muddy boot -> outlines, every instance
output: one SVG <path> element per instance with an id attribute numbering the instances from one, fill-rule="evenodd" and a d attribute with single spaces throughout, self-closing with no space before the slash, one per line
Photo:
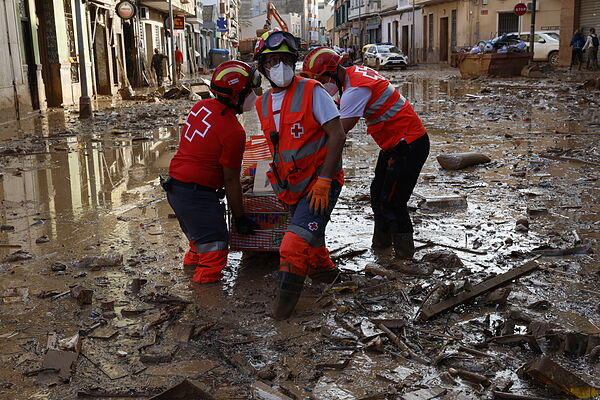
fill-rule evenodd
<path id="1" fill-rule="evenodd" d="M 283 320 L 289 318 L 293 311 L 300 297 L 303 288 L 305 277 L 285 271 L 279 271 L 279 280 L 278 291 L 273 310 L 273 318 L 277 320 Z"/>
<path id="2" fill-rule="evenodd" d="M 392 235 L 389 223 L 386 221 L 379 218 L 375 218 L 373 238 L 372 239 L 372 248 L 387 248 L 392 246 Z"/>
<path id="3" fill-rule="evenodd" d="M 341 272 L 336 268 L 328 268 L 317 268 L 314 272 L 308 275 L 312 281 L 331 284 L 332 283 L 336 283 L 341 281 Z"/>
<path id="4" fill-rule="evenodd" d="M 394 248 L 396 257 L 402 259 L 412 259 L 415 252 L 415 248 L 412 233 L 397 233 L 393 235 Z"/>

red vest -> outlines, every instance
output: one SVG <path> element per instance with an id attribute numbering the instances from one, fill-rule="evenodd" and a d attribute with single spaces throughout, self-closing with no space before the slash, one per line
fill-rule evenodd
<path id="1" fill-rule="evenodd" d="M 257 99 L 256 106 L 263 133 L 267 140 L 274 161 L 267 175 L 277 196 L 284 202 L 288 204 L 295 204 L 309 191 L 320 172 L 326 155 L 328 136 L 314 117 L 312 109 L 313 91 L 317 81 L 295 77 L 291 86 L 287 88 L 280 110 L 280 132 L 275 125 L 272 108 L 271 89 Z M 340 160 L 339 168 L 332 178 L 343 184 L 343 173 Z M 272 140 L 272 135 L 277 138 L 277 147 Z M 281 182 L 278 181 L 274 171 L 275 168 Z"/>
<path id="2" fill-rule="evenodd" d="M 367 124 L 367 132 L 384 151 L 394 148 L 403 138 L 409 144 L 424 135 L 426 130 L 421 121 L 407 100 L 391 85 L 387 79 L 371 68 L 360 66 L 346 67 L 346 78 L 345 89 L 352 87 L 368 87 L 371 91 L 371 97 L 365 108 L 364 116 Z"/>

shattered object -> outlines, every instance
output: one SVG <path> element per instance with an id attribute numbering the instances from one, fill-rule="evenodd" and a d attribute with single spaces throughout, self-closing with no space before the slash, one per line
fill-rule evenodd
<path id="1" fill-rule="evenodd" d="M 78 353 L 80 352 L 81 348 L 81 339 L 79 333 L 78 333 L 70 337 L 58 340 L 57 345 L 59 349 L 67 351 L 72 351 Z"/>
<path id="2" fill-rule="evenodd" d="M 94 270 L 100 269 L 102 267 L 108 267 L 117 266 L 122 264 L 123 258 L 122 254 L 114 253 L 110 253 L 102 256 L 87 256 L 82 259 L 77 263 L 77 267 L 82 268 L 90 268 Z"/>
<path id="3" fill-rule="evenodd" d="M 292 400 L 291 398 L 281 393 L 260 381 L 256 381 L 251 385 L 251 389 L 255 399 L 268 400 Z"/>
<path id="4" fill-rule="evenodd" d="M 420 201 L 419 208 L 427 209 L 431 210 L 450 209 L 457 209 L 467 208 L 467 200 L 466 196 L 442 196 L 438 197 L 433 197 L 425 199 Z"/>
<path id="5" fill-rule="evenodd" d="M 376 336 L 376 337 L 366 343 L 364 348 L 368 351 L 371 351 L 381 353 L 385 352 L 384 351 L 384 346 L 383 341 L 380 336 Z"/>
<path id="6" fill-rule="evenodd" d="M 508 296 L 509 296 L 513 287 L 507 286 L 505 287 L 499 288 L 495 290 L 488 293 L 485 298 L 485 302 L 488 304 L 495 304 L 502 305 L 507 303 Z"/>
<path id="7" fill-rule="evenodd" d="M 51 269 L 53 272 L 57 272 L 64 271 L 67 269 L 67 265 L 65 263 L 61 262 L 55 262 L 51 265 Z"/>
<path id="8" fill-rule="evenodd" d="M 200 388 L 197 384 L 193 383 L 191 380 L 185 379 L 180 383 L 164 392 L 150 398 L 149 400 L 215 400 L 213 396 L 208 393 Z"/>
<path id="9" fill-rule="evenodd" d="M 11 262 L 22 261 L 34 258 L 31 254 L 26 251 L 22 250 L 19 250 L 7 256 L 3 261 L 4 262 Z"/>
<path id="10" fill-rule="evenodd" d="M 562 392 L 576 397 L 582 399 L 586 399 L 600 395 L 600 391 L 587 383 L 580 378 L 547 357 L 543 357 L 537 360 L 528 362 L 522 368 L 527 375 L 532 378 L 551 387 L 558 392 Z"/>
<path id="11" fill-rule="evenodd" d="M 177 346 L 157 345 L 153 345 L 145 350 L 145 352 L 140 357 L 140 361 L 144 363 L 150 364 L 154 364 L 170 362 L 173 358 L 178 348 Z"/>
<path id="12" fill-rule="evenodd" d="M 517 279 L 534 271 L 540 267 L 533 259 L 523 265 L 515 268 L 505 273 L 492 278 L 472 287 L 470 291 L 461 292 L 457 295 L 432 305 L 423 308 L 419 316 L 420 320 L 427 320 L 439 314 L 452 309 L 457 306 L 474 299 L 480 295 L 505 285 L 515 279 Z"/>
<path id="13" fill-rule="evenodd" d="M 436 398 L 445 394 L 448 390 L 441 388 L 433 388 L 429 389 L 421 389 L 407 393 L 403 394 L 400 399 L 407 400 L 428 400 Z"/>
<path id="14" fill-rule="evenodd" d="M 27 302 L 29 293 L 28 287 L 16 287 L 14 288 L 10 288 L 5 290 L 4 294 L 2 297 L 2 301 L 4 304 L 22 302 Z"/>
<path id="15" fill-rule="evenodd" d="M 44 235 L 36 239 L 36 243 L 39 244 L 46 243 L 50 241 L 49 237 L 46 235 Z"/>
<path id="16" fill-rule="evenodd" d="M 461 260 L 454 252 L 445 250 L 436 250 L 438 251 L 433 251 L 424 255 L 420 261 L 422 262 L 426 262 L 435 264 L 439 269 L 446 269 L 457 270 L 462 267 L 465 267 Z"/>
<path id="17" fill-rule="evenodd" d="M 491 162 L 491 159 L 487 156 L 483 154 L 474 152 L 465 152 L 463 153 L 445 154 L 437 156 L 437 161 L 444 169 L 449 170 L 457 170 L 469 167 L 474 165 L 483 164 Z"/>
<path id="18" fill-rule="evenodd" d="M 70 351 L 64 351 L 52 349 L 49 349 L 46 354 L 42 366 L 42 371 L 38 375 L 37 382 L 40 384 L 53 384 L 57 382 L 63 382 L 68 381 L 71 375 L 73 363 L 77 360 L 77 353 Z"/>
<path id="19" fill-rule="evenodd" d="M 71 296 L 76 299 L 80 305 L 87 305 L 92 304 L 93 296 L 94 291 L 90 289 L 86 289 L 78 285 L 78 286 L 73 287 L 70 292 Z"/>
<path id="20" fill-rule="evenodd" d="M 374 263 L 370 263 L 365 266 L 365 274 L 368 276 L 378 276 L 385 277 L 391 280 L 394 280 L 398 278 L 397 272 L 384 268 Z"/>

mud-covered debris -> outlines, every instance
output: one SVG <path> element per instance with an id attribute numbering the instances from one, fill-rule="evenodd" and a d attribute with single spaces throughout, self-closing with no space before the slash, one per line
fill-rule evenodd
<path id="1" fill-rule="evenodd" d="M 528 207 L 527 210 L 527 214 L 530 216 L 543 216 L 548 214 L 548 209 L 544 207 Z"/>
<path id="2" fill-rule="evenodd" d="M 556 391 L 571 395 L 581 399 L 585 399 L 600 395 L 600 391 L 590 385 L 582 379 L 557 363 L 547 357 L 541 357 L 540 359 L 528 362 L 521 369 L 522 372 L 531 378 L 550 387 Z"/>
<path id="3" fill-rule="evenodd" d="M 70 290 L 71 297 L 76 299 L 80 305 L 87 305 L 92 304 L 94 291 L 90 289 L 87 289 L 81 286 L 77 285 Z"/>
<path id="4" fill-rule="evenodd" d="M 177 346 L 173 345 L 154 345 L 147 348 L 143 352 L 140 357 L 140 361 L 144 363 L 151 364 L 165 363 L 170 362 L 173 358 L 178 348 Z"/>
<path id="5" fill-rule="evenodd" d="M 531 350 L 537 353 L 543 353 L 539 345 L 535 336 L 531 335 L 513 334 L 509 335 L 499 336 L 493 337 L 487 340 L 488 343 L 494 343 L 506 345 L 523 345 L 527 344 Z"/>
<path id="6" fill-rule="evenodd" d="M 173 338 L 178 341 L 183 342 L 189 342 L 193 334 L 195 329 L 195 325 L 188 323 L 176 322 L 173 327 L 172 334 Z"/>
<path id="7" fill-rule="evenodd" d="M 535 255 L 539 254 L 545 256 L 552 256 L 556 257 L 572 255 L 578 255 L 593 254 L 592 244 L 586 244 L 584 245 L 571 247 L 559 249 L 549 248 L 545 248 L 533 249 L 530 253 Z"/>
<path id="8" fill-rule="evenodd" d="M 422 276 L 429 276 L 433 273 L 435 269 L 435 265 L 431 263 L 425 262 L 416 262 L 409 260 L 400 260 L 388 266 L 389 268 L 407 275 Z"/>
<path id="9" fill-rule="evenodd" d="M 529 231 L 529 227 L 521 224 L 517 224 L 515 229 L 518 233 L 519 232 L 525 233 Z"/>
<path id="10" fill-rule="evenodd" d="M 600 345 L 596 346 L 590 351 L 589 356 L 590 361 L 594 363 L 600 362 Z"/>
<path id="11" fill-rule="evenodd" d="M 37 238 L 35 242 L 38 244 L 41 244 L 46 243 L 50 241 L 50 238 L 46 235 L 40 236 L 42 237 Z"/>
<path id="12" fill-rule="evenodd" d="M 425 262 L 434 264 L 440 269 L 457 270 L 465 266 L 464 265 L 461 260 L 454 252 L 446 250 L 436 250 L 426 254 L 421 258 L 420 262 Z"/>
<path id="13" fill-rule="evenodd" d="M 18 250 L 4 258 L 3 262 L 14 262 L 28 260 L 33 258 L 33 255 L 32 255 L 26 251 L 22 250 Z"/>
<path id="14" fill-rule="evenodd" d="M 81 354 L 86 358 L 108 377 L 112 380 L 119 379 L 129 375 L 129 374 L 124 368 L 119 365 L 115 365 L 108 360 L 102 355 L 90 350 L 83 351 Z"/>
<path id="15" fill-rule="evenodd" d="M 109 326 L 104 326 L 96 329 L 89 335 L 90 338 L 94 338 L 99 339 L 106 340 L 110 339 L 114 337 L 118 334 L 118 331 Z"/>
<path id="16" fill-rule="evenodd" d="M 142 287 L 143 286 L 147 283 L 147 279 L 138 278 L 134 278 L 131 283 L 130 286 L 131 292 L 134 294 L 138 294 Z"/>
<path id="17" fill-rule="evenodd" d="M 432 388 L 430 389 L 421 389 L 407 393 L 403 394 L 401 397 L 402 400 L 428 400 L 436 398 L 445 394 L 447 390 L 443 388 Z"/>
<path id="18" fill-rule="evenodd" d="M 339 386 L 333 378 L 326 376 L 322 376 L 318 381 L 313 389 L 312 394 L 313 397 L 323 400 L 356 400 L 357 398 L 353 393 Z"/>
<path id="19" fill-rule="evenodd" d="M 438 162 L 444 169 L 449 170 L 457 170 L 469 167 L 474 165 L 483 164 L 491 162 L 491 158 L 481 153 L 471 152 L 465 152 L 463 153 L 446 154 L 438 155 L 436 158 Z"/>
<path id="20" fill-rule="evenodd" d="M 15 227 L 11 225 L 0 225 L 0 231 L 14 231 L 15 229 Z"/>
<path id="21" fill-rule="evenodd" d="M 501 305 L 506 304 L 508 297 L 513 289 L 510 285 L 505 287 L 499 288 L 495 290 L 488 293 L 485 298 L 485 302 L 488 304 L 496 304 Z"/>
<path id="22" fill-rule="evenodd" d="M 491 381 L 486 377 L 482 375 L 472 372 L 460 369 L 451 368 L 450 367 L 448 371 L 452 377 L 459 377 L 463 379 L 468 381 L 473 382 L 480 384 L 484 387 L 487 387 L 491 385 Z"/>
<path id="23" fill-rule="evenodd" d="M 515 225 L 517 226 L 521 225 L 529 229 L 530 224 L 528 218 L 525 216 L 520 216 L 516 221 Z"/>
<path id="24" fill-rule="evenodd" d="M 468 205 L 466 196 L 439 196 L 437 197 L 432 197 L 419 201 L 419 208 L 430 210 L 462 209 L 467 208 Z"/>
<path id="25" fill-rule="evenodd" d="M 76 334 L 70 337 L 65 338 L 58 340 L 57 345 L 58 349 L 68 351 L 72 351 L 76 353 L 79 353 L 81 349 L 81 338 L 78 332 Z"/>
<path id="26" fill-rule="evenodd" d="M 291 398 L 283 394 L 260 381 L 256 381 L 251 385 L 251 389 L 255 399 L 268 400 L 292 400 Z"/>
<path id="27" fill-rule="evenodd" d="M 109 267 L 121 265 L 123 261 L 123 255 L 118 253 L 107 253 L 109 254 L 98 256 L 87 256 L 80 260 L 76 265 L 77 267 L 82 268 L 90 268 L 93 270 L 99 269 L 102 267 Z"/>
<path id="28" fill-rule="evenodd" d="M 459 294 L 435 304 L 423 308 L 420 313 L 419 319 L 426 320 L 466 302 L 470 301 L 483 294 L 507 284 L 513 280 L 528 274 L 539 268 L 538 264 L 532 260 L 503 274 L 497 276 L 472 287 L 472 290 L 459 293 Z"/>
<path id="29" fill-rule="evenodd" d="M 67 265 L 65 263 L 61 262 L 55 262 L 50 265 L 51 271 L 56 272 L 64 271 L 67 269 Z"/>
<path id="30" fill-rule="evenodd" d="M 27 302 L 29 295 L 29 287 L 16 287 L 14 288 L 10 288 L 5 290 L 2 299 L 3 304 L 22 302 Z"/>
<path id="31" fill-rule="evenodd" d="M 373 263 L 370 263 L 365 266 L 365 274 L 368 276 L 379 276 L 387 278 L 393 280 L 398 278 L 398 273 L 394 271 L 385 268 L 377 264 Z"/>
<path id="32" fill-rule="evenodd" d="M 109 300 L 111 301 L 102 301 L 100 304 L 100 308 L 104 311 L 110 311 L 114 310 L 115 301 L 113 300 Z"/>
<path id="33" fill-rule="evenodd" d="M 74 364 L 78 357 L 78 353 L 71 351 L 64 351 L 52 349 L 49 349 L 46 354 L 42 366 L 43 371 L 38 374 L 37 379 L 37 384 L 48 385 L 55 384 L 58 382 L 64 382 L 68 381 L 72 373 L 73 364 Z"/>
<path id="34" fill-rule="evenodd" d="M 198 384 L 187 379 L 185 379 L 180 383 L 165 391 L 149 399 L 150 400 L 214 400 L 214 397 L 202 389 Z"/>
<path id="35" fill-rule="evenodd" d="M 384 351 L 384 344 L 382 339 L 381 336 L 376 336 L 365 344 L 364 348 L 365 350 L 379 353 L 383 353 Z"/>
<path id="36" fill-rule="evenodd" d="M 415 374 L 415 370 L 403 366 L 399 366 L 392 370 L 378 373 L 377 375 L 382 377 L 397 384 L 401 384 L 409 378 Z"/>

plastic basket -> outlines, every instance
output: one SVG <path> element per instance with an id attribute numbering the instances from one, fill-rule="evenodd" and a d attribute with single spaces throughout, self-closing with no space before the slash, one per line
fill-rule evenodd
<path id="1" fill-rule="evenodd" d="M 243 235 L 236 233 L 234 218 L 230 218 L 230 235 L 229 246 L 231 250 L 242 251 L 246 250 L 259 251 L 278 251 L 282 240 L 290 221 L 290 215 L 289 208 L 273 194 L 243 194 L 243 200 L 244 208 L 248 216 L 260 225 L 261 229 L 257 231 L 255 235 Z"/>

